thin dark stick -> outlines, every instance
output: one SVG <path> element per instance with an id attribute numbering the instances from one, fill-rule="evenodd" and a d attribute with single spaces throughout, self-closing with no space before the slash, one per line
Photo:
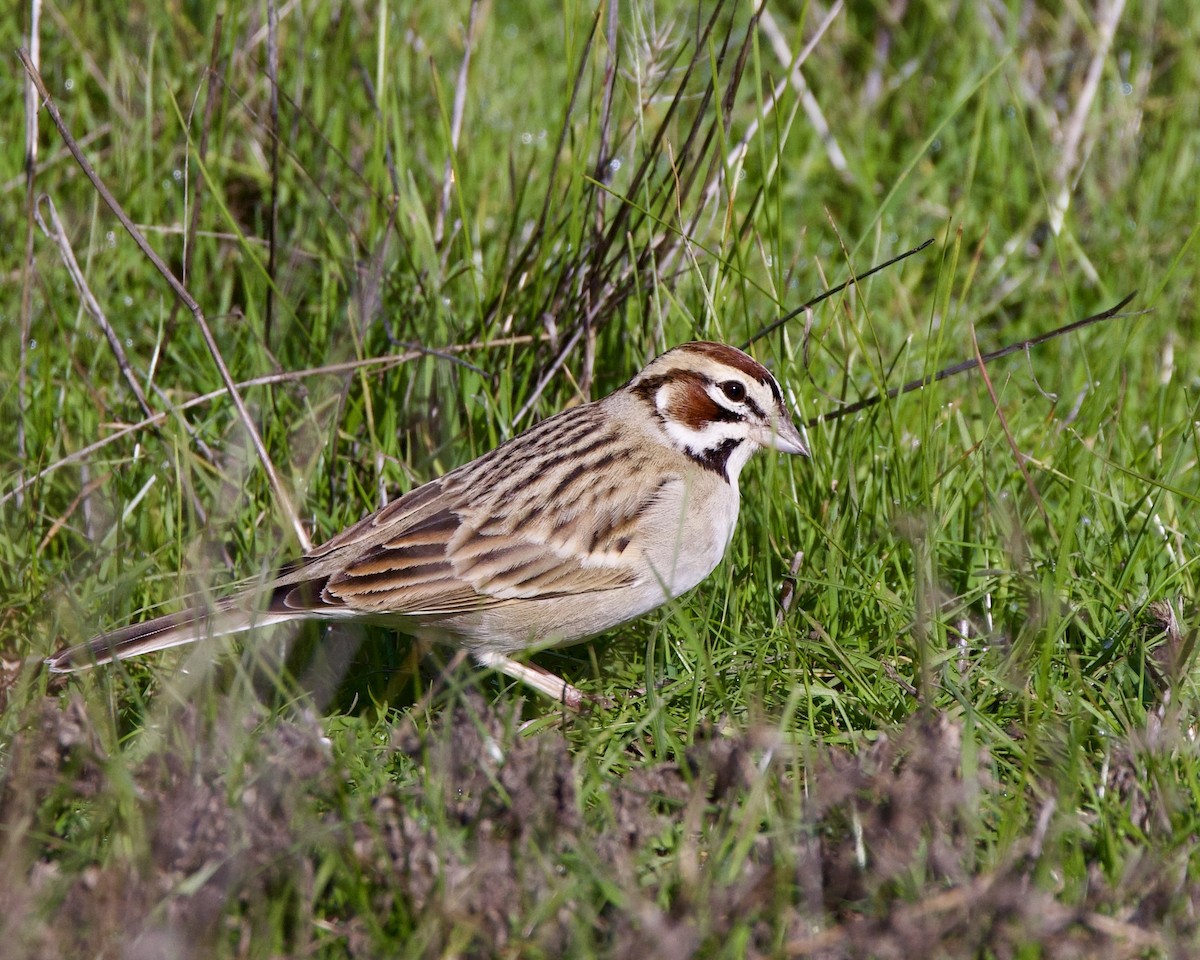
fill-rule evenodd
<path id="1" fill-rule="evenodd" d="M 886 393 L 873 395 L 838 409 L 809 419 L 805 425 L 813 426 L 859 412 L 864 409 L 878 404 L 885 399 L 893 399 L 901 395 L 921 389 L 931 384 L 968 371 L 979 368 L 995 360 L 1030 348 L 1096 323 L 1128 314 L 1119 313 L 1138 294 L 1135 290 L 1112 307 L 1100 313 L 1070 323 L 1050 331 L 965 360 L 942 369 L 937 372 L 890 389 Z"/>
<path id="2" fill-rule="evenodd" d="M 280 510 L 292 526 L 303 549 L 309 551 L 311 542 L 275 469 L 261 437 L 238 390 L 201 307 L 152 247 L 106 186 L 79 147 L 67 127 L 39 72 L 30 59 L 24 48 L 18 50 L 18 56 L 41 96 L 43 104 L 75 160 L 98 193 L 146 257 L 192 314 L 244 427 L 250 438 L 268 479 Z"/>
<path id="3" fill-rule="evenodd" d="M 919 245 L 862 273 L 852 277 L 841 284 L 828 290 L 781 317 L 758 332 L 740 346 L 744 350 L 756 341 L 761 339 L 799 315 L 830 297 L 880 271 L 924 250 L 933 243 L 935 238 L 930 238 Z"/>

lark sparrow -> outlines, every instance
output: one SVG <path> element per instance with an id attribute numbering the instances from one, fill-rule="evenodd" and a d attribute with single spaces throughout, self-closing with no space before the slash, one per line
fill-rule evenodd
<path id="1" fill-rule="evenodd" d="M 638 617 L 698 585 L 718 565 L 732 537 L 739 508 L 738 474 L 759 446 L 807 456 L 806 442 L 788 412 L 778 383 L 766 368 L 738 349 L 718 343 L 693 341 L 662 354 L 617 392 L 552 416 L 475 460 L 407 493 L 285 567 L 269 583 L 203 608 L 195 608 L 122 628 L 61 652 L 46 661 L 52 671 L 66 672 L 200 640 L 300 619 L 349 620 L 389 624 L 410 635 L 465 650 L 477 660 L 576 708 L 584 694 L 543 669 L 511 659 L 512 653 L 577 642 Z"/>

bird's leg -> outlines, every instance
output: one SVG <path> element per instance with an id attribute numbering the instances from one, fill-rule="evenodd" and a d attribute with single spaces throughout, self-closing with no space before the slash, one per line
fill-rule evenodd
<path id="1" fill-rule="evenodd" d="M 501 654 L 489 651 L 476 651 L 473 656 L 479 664 L 499 672 L 523 683 L 543 694 L 561 703 L 569 709 L 577 712 L 581 709 L 584 699 L 591 699 L 580 690 L 554 674 L 533 664 L 522 663 Z"/>

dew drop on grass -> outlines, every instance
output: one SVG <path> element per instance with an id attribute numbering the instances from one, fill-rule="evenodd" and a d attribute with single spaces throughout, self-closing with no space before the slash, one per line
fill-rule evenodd
<path id="1" fill-rule="evenodd" d="M 71 78 L 67 78 L 64 83 L 64 87 L 67 92 L 72 91 L 75 85 L 75 81 Z"/>

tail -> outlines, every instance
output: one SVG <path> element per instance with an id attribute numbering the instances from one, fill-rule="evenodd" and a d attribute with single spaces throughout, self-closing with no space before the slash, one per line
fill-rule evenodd
<path id="1" fill-rule="evenodd" d="M 94 637 L 86 642 L 59 652 L 44 662 L 52 673 L 69 673 L 120 660 L 182 645 L 303 618 L 303 614 L 292 612 L 253 612 L 229 599 L 209 608 L 195 608 L 132 625 Z"/>

